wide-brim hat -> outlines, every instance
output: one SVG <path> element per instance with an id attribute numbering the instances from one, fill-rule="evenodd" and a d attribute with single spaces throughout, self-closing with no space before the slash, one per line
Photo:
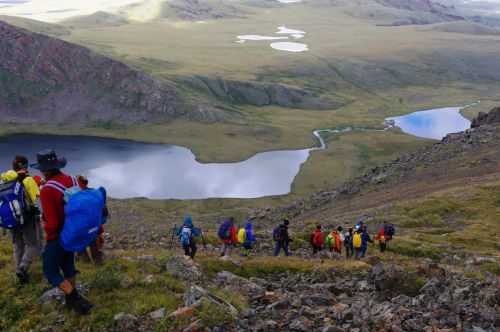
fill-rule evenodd
<path id="1" fill-rule="evenodd" d="M 49 150 L 40 151 L 37 155 L 37 163 L 31 165 L 31 167 L 41 171 L 58 170 L 63 168 L 66 166 L 67 162 L 65 158 L 58 158 L 54 150 Z"/>

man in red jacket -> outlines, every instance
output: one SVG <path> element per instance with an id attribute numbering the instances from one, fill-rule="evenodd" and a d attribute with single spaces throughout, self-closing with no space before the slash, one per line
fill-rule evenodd
<path id="1" fill-rule="evenodd" d="M 76 288 L 76 278 L 75 258 L 73 252 L 69 252 L 63 249 L 59 242 L 59 235 L 62 230 L 64 223 L 64 190 L 72 187 L 78 184 L 76 179 L 59 171 L 66 166 L 66 160 L 63 158 L 59 159 L 53 150 L 46 150 L 37 154 L 38 163 L 31 166 L 41 171 L 47 183 L 41 188 L 40 195 L 40 199 L 42 211 L 42 219 L 46 237 L 46 244 L 43 254 L 43 268 L 44 274 L 52 286 L 60 288 L 65 294 L 67 307 L 79 314 L 88 314 L 93 305 L 90 302 L 79 294 Z"/>

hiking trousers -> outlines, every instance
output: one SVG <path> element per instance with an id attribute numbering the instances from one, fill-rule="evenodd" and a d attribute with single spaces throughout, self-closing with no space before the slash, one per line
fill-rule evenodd
<path id="1" fill-rule="evenodd" d="M 224 243 L 223 245 L 223 249 L 221 255 L 222 256 L 230 255 L 231 251 L 234 246 L 234 244 L 228 243 Z"/>
<path id="2" fill-rule="evenodd" d="M 57 287 L 66 279 L 70 279 L 74 278 L 77 272 L 75 266 L 75 256 L 73 252 L 66 251 L 60 244 L 58 240 L 51 240 L 46 243 L 43 254 L 43 272 L 48 281 L 53 287 Z"/>
<path id="3" fill-rule="evenodd" d="M 183 249 L 184 249 L 185 256 L 190 256 L 193 260 L 195 256 L 197 251 L 197 247 L 195 242 L 194 241 L 190 241 L 192 242 L 188 245 L 183 245 Z"/>
<path id="4" fill-rule="evenodd" d="M 322 249 L 322 247 L 320 246 L 313 246 L 313 254 L 315 254 L 321 251 Z"/>
<path id="5" fill-rule="evenodd" d="M 354 253 L 355 259 L 359 259 L 363 257 L 362 254 L 362 249 L 360 248 L 354 248 Z"/>
<path id="6" fill-rule="evenodd" d="M 349 246 L 345 246 L 346 258 L 348 258 L 352 257 L 354 249 L 352 245 L 351 246 L 347 245 Z"/>
<path id="7" fill-rule="evenodd" d="M 37 217 L 31 217 L 26 219 L 25 224 L 18 228 L 12 230 L 12 235 L 14 258 L 16 269 L 16 273 L 24 271 L 27 272 L 34 258 L 40 254 L 40 238 L 41 228 Z"/>
<path id="8" fill-rule="evenodd" d="M 380 251 L 381 253 L 385 252 L 387 245 L 387 243 L 385 242 L 380 242 L 379 245 Z"/>
<path id="9" fill-rule="evenodd" d="M 277 241 L 275 245 L 274 256 L 279 256 L 280 253 L 283 248 L 285 255 L 285 256 L 289 256 L 289 249 L 288 242 L 283 242 Z"/>

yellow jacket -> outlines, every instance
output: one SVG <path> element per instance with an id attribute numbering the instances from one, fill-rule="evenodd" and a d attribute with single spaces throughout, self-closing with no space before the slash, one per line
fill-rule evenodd
<path id="1" fill-rule="evenodd" d="M 29 204 L 35 205 L 38 198 L 40 194 L 39 188 L 37 184 L 31 176 L 27 176 L 23 181 L 23 185 L 25 189 L 27 199 Z M 0 175 L 0 180 L 5 181 L 12 181 L 18 178 L 18 174 L 14 170 L 10 170 L 1 174 Z"/>

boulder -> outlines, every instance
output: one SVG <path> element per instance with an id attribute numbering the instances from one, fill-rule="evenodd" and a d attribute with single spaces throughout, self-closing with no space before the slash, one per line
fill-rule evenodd
<path id="1" fill-rule="evenodd" d="M 266 295 L 265 289 L 257 284 L 246 279 L 235 275 L 227 271 L 223 271 L 217 274 L 215 281 L 220 287 L 224 287 L 232 291 L 243 295 L 250 298 L 260 298 Z"/>
<path id="2" fill-rule="evenodd" d="M 415 275 L 407 272 L 402 268 L 393 264 L 385 265 L 380 263 L 372 267 L 369 274 L 369 279 L 379 293 L 386 298 L 391 298 L 400 294 L 404 294 L 410 296 L 414 296 L 418 294 L 419 288 L 419 283 L 418 283 Z"/>
<path id="3" fill-rule="evenodd" d="M 168 259 L 166 263 L 166 268 L 169 273 L 173 276 L 182 280 L 192 282 L 196 282 L 202 280 L 202 275 L 201 271 L 199 267 L 192 259 L 187 256 L 181 255 L 183 256 L 173 256 Z"/>
<path id="4" fill-rule="evenodd" d="M 163 319 L 166 315 L 166 311 L 165 308 L 161 308 L 157 310 L 150 313 L 149 315 L 151 319 L 155 320 L 159 320 Z"/>

